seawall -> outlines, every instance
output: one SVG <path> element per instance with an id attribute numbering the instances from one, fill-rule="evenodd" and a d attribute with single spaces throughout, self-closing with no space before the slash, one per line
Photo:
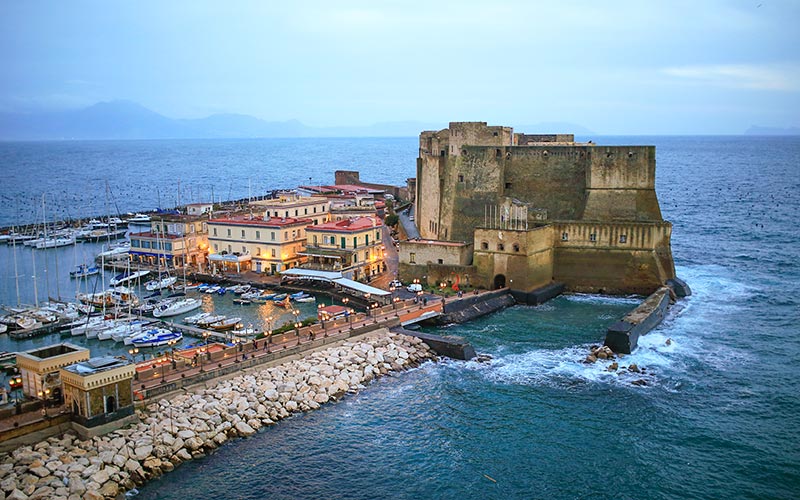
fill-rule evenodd
<path id="1" fill-rule="evenodd" d="M 463 323 L 508 307 L 516 303 L 508 288 L 480 293 L 476 295 L 465 295 L 460 300 L 446 303 L 442 314 L 433 320 L 437 324 Z"/>
<path id="2" fill-rule="evenodd" d="M 0 497 L 5 498 L 92 499 L 115 498 L 122 492 L 171 471 L 183 462 L 202 457 L 232 438 L 250 436 L 262 428 L 297 413 L 318 409 L 321 405 L 360 389 L 374 378 L 412 367 L 435 357 L 428 346 L 421 340 L 381 329 L 273 367 L 247 372 L 198 390 L 177 395 L 170 400 L 163 399 L 151 404 L 139 414 L 140 422 L 100 437 L 81 441 L 69 432 L 60 438 L 52 437 L 33 446 L 22 446 L 0 459 Z"/>
<path id="3" fill-rule="evenodd" d="M 646 334 L 663 320 L 668 308 L 672 291 L 669 287 L 663 286 L 648 297 L 638 306 L 621 319 L 608 327 L 604 344 L 616 353 L 629 354 L 637 347 L 639 337 Z"/>

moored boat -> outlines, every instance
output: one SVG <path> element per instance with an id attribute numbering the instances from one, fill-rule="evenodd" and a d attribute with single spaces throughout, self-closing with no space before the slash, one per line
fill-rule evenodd
<path id="1" fill-rule="evenodd" d="M 202 302 L 200 299 L 190 298 L 184 298 L 182 299 L 176 300 L 169 303 L 158 306 L 153 310 L 153 316 L 157 318 L 174 316 L 186 313 L 202 306 Z"/>
<path id="2" fill-rule="evenodd" d="M 162 328 L 154 328 L 134 337 L 131 342 L 135 347 L 152 347 L 166 345 L 169 343 L 179 341 L 183 338 L 183 334 L 181 332 L 177 332 Z"/>
<path id="3" fill-rule="evenodd" d="M 99 274 L 100 270 L 97 266 L 90 266 L 86 264 L 80 264 L 74 270 L 69 272 L 71 278 L 79 279 L 88 277 L 94 275 Z"/>
<path id="4" fill-rule="evenodd" d="M 159 290 L 170 287 L 177 281 L 177 277 L 168 276 L 166 277 L 150 281 L 144 286 L 148 291 L 152 291 Z"/>
<path id="5" fill-rule="evenodd" d="M 121 273 L 113 278 L 109 282 L 111 286 L 117 286 L 121 285 L 126 284 L 139 278 L 147 275 L 151 272 L 148 270 L 139 270 L 137 271 Z"/>
<path id="6" fill-rule="evenodd" d="M 208 327 L 215 330 L 220 331 L 230 330 L 236 328 L 239 323 L 240 323 L 241 319 L 240 317 L 234 317 L 232 318 L 226 318 L 218 322 L 208 325 Z"/>

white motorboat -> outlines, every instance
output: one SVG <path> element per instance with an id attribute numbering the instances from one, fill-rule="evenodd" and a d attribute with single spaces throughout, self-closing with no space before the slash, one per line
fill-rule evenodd
<path id="1" fill-rule="evenodd" d="M 75 244 L 75 236 L 64 236 L 62 237 L 53 237 L 45 239 L 35 244 L 35 248 L 40 249 L 54 248 L 66 246 Z"/>
<path id="2" fill-rule="evenodd" d="M 166 304 L 158 305 L 153 311 L 153 316 L 158 318 L 174 316 L 186 313 L 202 306 L 202 300 L 193 298 L 183 298 L 183 299 L 172 301 Z"/>
<path id="3" fill-rule="evenodd" d="M 234 317 L 232 318 L 226 318 L 217 322 L 208 325 L 209 328 L 219 331 L 222 331 L 234 329 L 240 324 L 241 318 L 239 317 Z"/>
<path id="4" fill-rule="evenodd" d="M 149 270 L 140 270 L 132 272 L 128 273 L 128 272 L 119 274 L 113 278 L 109 282 L 111 286 L 117 286 L 129 283 L 134 281 L 141 277 L 147 276 L 150 272 Z"/>
<path id="5" fill-rule="evenodd" d="M 126 242 L 119 245 L 112 246 L 110 249 L 100 253 L 96 256 L 96 260 L 105 259 L 112 259 L 120 257 L 129 253 L 130 249 L 130 242 Z"/>
<path id="6" fill-rule="evenodd" d="M 177 277 L 168 276 L 160 279 L 152 280 L 145 284 L 146 290 L 150 291 L 154 291 L 163 289 L 171 286 L 177 282 Z"/>
<path id="7" fill-rule="evenodd" d="M 69 272 L 71 278 L 77 278 L 75 279 L 85 278 L 94 275 L 99 274 L 100 270 L 96 265 L 89 266 L 86 264 L 79 264 L 75 270 Z"/>
<path id="8" fill-rule="evenodd" d="M 144 321 L 133 321 L 131 322 L 125 322 L 99 332 L 97 336 L 98 340 L 107 340 L 116 339 L 118 336 L 120 339 L 141 332 L 143 327 L 147 323 Z"/>
<path id="9" fill-rule="evenodd" d="M 201 327 L 206 327 L 212 324 L 222 321 L 226 319 L 226 315 L 211 315 L 197 322 L 196 324 Z"/>
<path id="10" fill-rule="evenodd" d="M 151 220 L 150 216 L 140 213 L 136 213 L 135 215 L 127 219 L 127 224 L 149 224 Z"/>
<path id="11" fill-rule="evenodd" d="M 183 318 L 184 323 L 193 325 L 198 323 L 213 315 L 213 313 L 207 312 L 203 312 Z"/>
<path id="12" fill-rule="evenodd" d="M 170 343 L 179 341 L 183 338 L 183 334 L 180 332 L 175 332 L 162 328 L 156 328 L 143 333 L 143 334 L 135 336 L 132 340 L 132 344 L 137 347 L 152 347 L 166 345 Z"/>

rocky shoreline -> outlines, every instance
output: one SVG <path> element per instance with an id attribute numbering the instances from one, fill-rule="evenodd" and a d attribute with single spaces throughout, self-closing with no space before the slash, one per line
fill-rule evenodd
<path id="1" fill-rule="evenodd" d="M 363 388 L 365 383 L 394 371 L 405 370 L 437 356 L 421 339 L 381 329 L 343 343 L 270 368 L 260 369 L 218 382 L 210 387 L 153 403 L 139 413 L 140 423 L 83 442 L 70 432 L 59 438 L 51 438 L 32 446 L 21 447 L 0 459 L 0 499 L 78 499 L 97 500 L 111 498 L 172 470 L 183 462 L 202 457 L 232 438 L 250 436 L 262 428 L 297 413 L 318 409 L 321 405 Z"/>

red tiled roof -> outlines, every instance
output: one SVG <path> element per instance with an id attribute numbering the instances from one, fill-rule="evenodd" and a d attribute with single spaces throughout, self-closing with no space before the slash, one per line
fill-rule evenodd
<path id="1" fill-rule="evenodd" d="M 373 227 L 378 228 L 382 225 L 379 220 L 375 220 L 368 217 L 361 217 L 353 219 L 345 219 L 337 221 L 333 221 L 313 226 L 309 226 L 308 230 L 321 231 L 348 232 L 357 232 Z"/>
<path id="2" fill-rule="evenodd" d="M 259 217 L 258 218 L 240 217 L 232 217 L 234 218 L 220 219 L 213 219 L 209 221 L 209 224 L 221 224 L 247 226 L 262 227 L 284 227 L 298 225 L 308 225 L 313 223 L 313 221 L 309 219 L 299 218 L 286 218 L 272 217 L 267 220 Z"/>

